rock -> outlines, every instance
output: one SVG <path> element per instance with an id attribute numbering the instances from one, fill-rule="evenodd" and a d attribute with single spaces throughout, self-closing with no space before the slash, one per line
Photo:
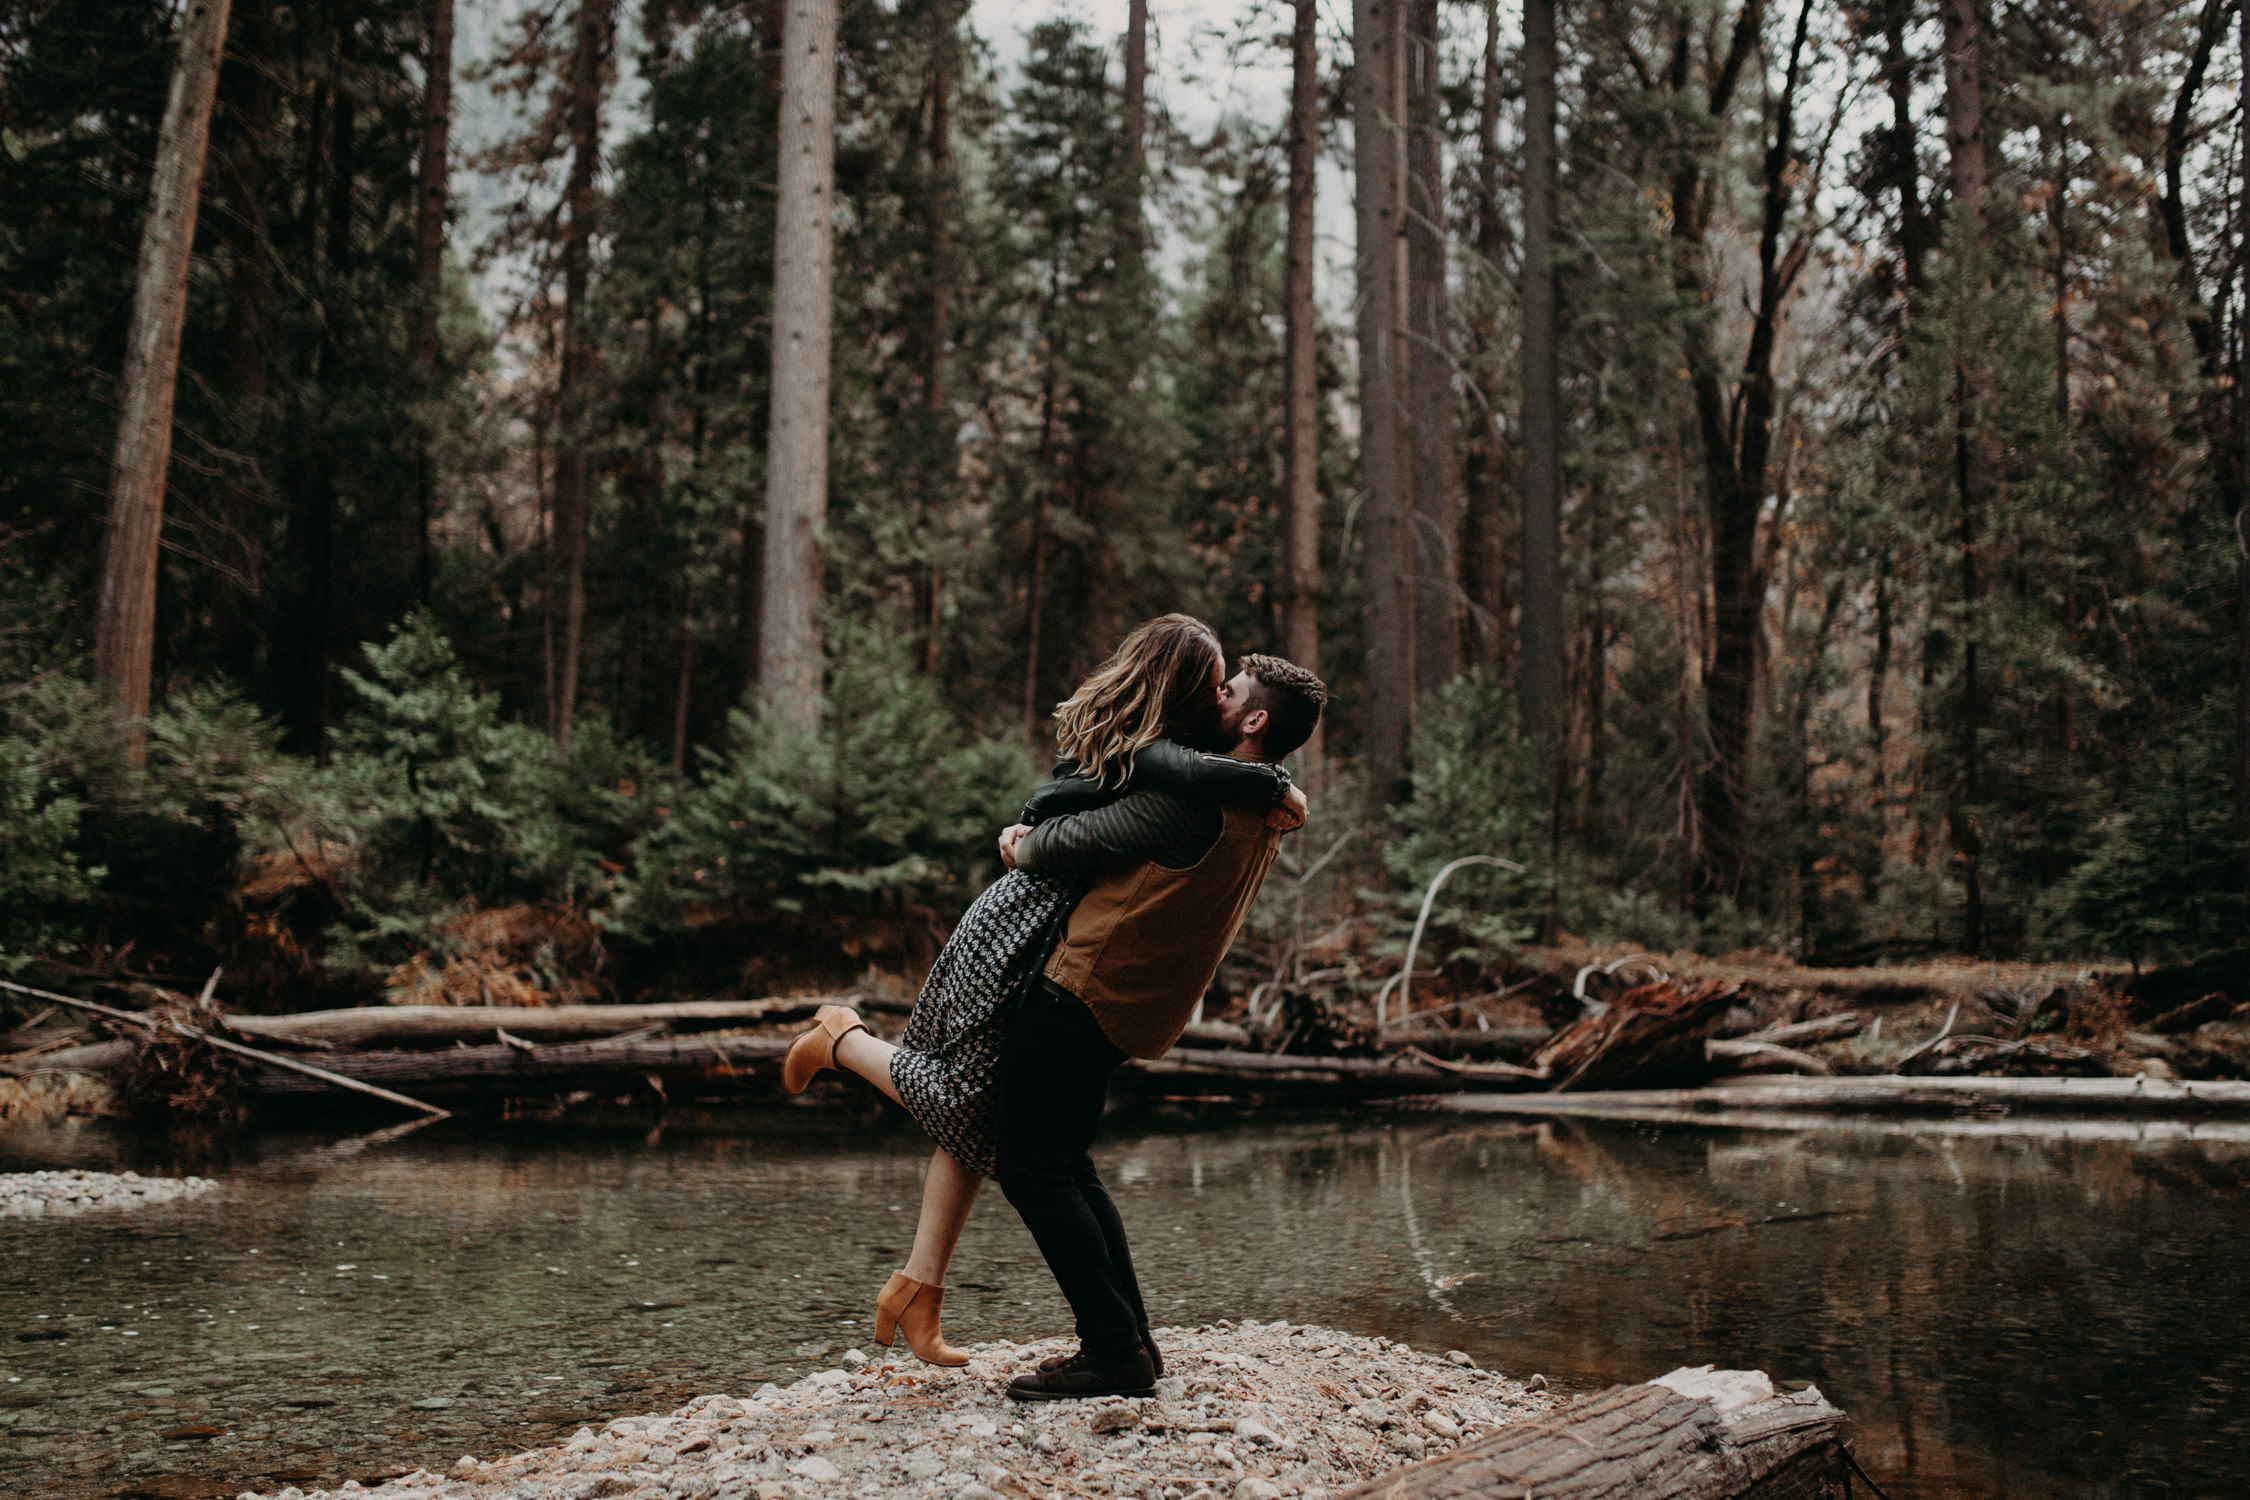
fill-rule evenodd
<path id="1" fill-rule="evenodd" d="M 452 1473 L 465 1476 L 474 1473 L 478 1466 L 478 1461 L 472 1456 L 464 1454 L 456 1460 L 451 1469 Z"/>
<path id="2" fill-rule="evenodd" d="M 1263 1447 L 1280 1447 L 1282 1441 L 1280 1436 L 1262 1422 L 1254 1418 L 1242 1418 L 1235 1423 L 1235 1435 L 1247 1444 Z"/>
<path id="3" fill-rule="evenodd" d="M 1463 1351 L 1456 1349 L 1444 1351 L 1443 1357 L 1449 1362 L 1463 1368 L 1477 1368 L 1476 1363 L 1473 1358 Z"/>
<path id="4" fill-rule="evenodd" d="M 842 1472 L 832 1461 L 817 1455 L 811 1455 L 788 1464 L 788 1472 L 799 1477 L 815 1483 L 832 1483 L 842 1478 Z"/>
<path id="5" fill-rule="evenodd" d="M 414 1409 L 425 1410 L 443 1410 L 451 1407 L 454 1403 L 451 1398 L 433 1396 L 421 1399 L 410 1404 Z"/>
<path id="6" fill-rule="evenodd" d="M 869 1363 L 869 1356 L 858 1348 L 850 1348 L 841 1357 L 841 1364 L 848 1370 L 856 1370 Z"/>
<path id="7" fill-rule="evenodd" d="M 1458 1442 L 1462 1435 L 1462 1429 L 1454 1419 L 1442 1411 L 1432 1409 L 1422 1414 L 1421 1420 L 1424 1426 L 1435 1435 L 1450 1442 Z"/>
<path id="8" fill-rule="evenodd" d="M 1140 1425 L 1141 1415 L 1138 1407 L 1123 1402 L 1098 1407 L 1088 1420 L 1089 1430 L 1096 1434 L 1112 1434 L 1132 1429 Z"/>
<path id="9" fill-rule="evenodd" d="M 1548 1388 L 1547 1378 L 1542 1374 L 1533 1374 L 1526 1383 L 1526 1390 L 1533 1392 L 1545 1392 Z"/>
<path id="10" fill-rule="evenodd" d="M 1263 1476 L 1251 1475 L 1244 1478 L 1237 1483 L 1233 1491 L 1233 1500 L 1281 1500 L 1283 1492 L 1279 1486 Z"/>

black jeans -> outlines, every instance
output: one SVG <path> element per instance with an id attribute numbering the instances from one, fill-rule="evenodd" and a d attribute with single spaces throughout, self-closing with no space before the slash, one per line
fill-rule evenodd
<path id="1" fill-rule="evenodd" d="M 1008 1026 L 998 1063 L 996 1098 L 997 1179 L 1038 1245 L 1075 1316 L 1077 1333 L 1085 1353 L 1105 1359 L 1130 1356 L 1146 1338 L 1148 1322 L 1120 1218 L 1087 1153 L 1099 1126 L 1109 1080 L 1124 1058 L 1081 1001 L 1040 983 L 1020 1002 Z"/>

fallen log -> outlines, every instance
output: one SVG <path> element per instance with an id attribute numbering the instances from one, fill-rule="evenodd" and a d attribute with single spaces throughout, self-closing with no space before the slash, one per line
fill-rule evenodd
<path id="1" fill-rule="evenodd" d="M 1876 1075 L 1823 1078 L 1749 1077 L 1693 1088 L 1526 1094 L 1484 1093 L 1430 1101 L 1432 1107 L 1465 1112 L 1537 1116 L 1721 1117 L 1732 1111 L 1771 1113 L 1998 1115 L 2013 1111 L 2098 1114 L 2250 1115 L 2250 1082 L 2070 1077 L 2035 1078 L 1918 1077 Z"/>
<path id="2" fill-rule="evenodd" d="M 1699 1079 L 1709 1072 L 1705 1048 L 1743 987 L 1738 980 L 1708 980 L 1688 988 L 1668 979 L 1631 988 L 1598 1014 L 1587 1016 L 1560 1031 L 1532 1059 L 1532 1067 L 1543 1071 L 1556 1091 L 1609 1089 L 1628 1085 L 1682 1082 Z"/>
<path id="3" fill-rule="evenodd" d="M 1515 1423 L 1433 1459 L 1407 1466 L 1346 1493 L 1342 1500 L 1630 1500 L 1809 1500 L 1843 1495 L 1847 1460 L 1838 1435 L 1844 1416 L 1814 1388 L 1781 1395 L 1762 1372 L 1715 1371 L 1707 1367 L 1678 1370 L 1649 1383 L 1609 1388 L 1532 1420 Z"/>
<path id="4" fill-rule="evenodd" d="M 1176 1048 L 1154 1061 L 1128 1061 L 1118 1072 L 1128 1087 L 1140 1092 L 1178 1094 L 1203 1091 L 1233 1094 L 1313 1094 L 1336 1099 L 1395 1098 L 1475 1085 L 1423 1062 L 1396 1058 L 1376 1059 L 1320 1057 L 1273 1053 L 1222 1052 Z"/>
<path id="5" fill-rule="evenodd" d="M 499 1027 L 533 1042 L 594 1039 L 661 1024 L 680 1032 L 723 1029 L 809 1017 L 822 1003 L 845 1003 L 871 1013 L 904 1013 L 909 1002 L 867 996 L 805 996 L 751 1000 L 539 1007 L 450 1006 L 375 1006 L 271 1016 L 229 1016 L 228 1025 L 246 1035 L 287 1044 L 326 1043 L 336 1047 L 367 1049 L 386 1045 L 438 1047 L 489 1041 Z"/>
<path id="6" fill-rule="evenodd" d="M 791 1041 L 787 1038 L 740 1036 L 689 1036 L 558 1044 L 525 1048 L 503 1044 L 422 1051 L 370 1051 L 335 1054 L 324 1059 L 330 1071 L 372 1084 L 414 1084 L 435 1092 L 470 1090 L 504 1095 L 513 1092 L 548 1092 L 588 1084 L 617 1086 L 653 1075 L 667 1079 L 695 1077 L 733 1078 L 757 1068 L 775 1072 Z M 269 1071 L 254 1080 L 260 1091 L 278 1096 L 309 1091 L 288 1075 Z"/>
<path id="7" fill-rule="evenodd" d="M 1740 1071 L 1775 1069 L 1817 1076 L 1832 1076 L 1835 1070 L 1823 1060 L 1790 1047 L 1745 1038 L 1732 1040 L 1715 1038 L 1705 1043 L 1706 1057 L 1716 1063 L 1728 1063 Z"/>
<path id="8" fill-rule="evenodd" d="M 1856 1036 L 1863 1028 L 1863 1020 L 1857 1012 L 1845 1011 L 1828 1016 L 1764 1028 L 1741 1037 L 1739 1041 L 1763 1043 L 1781 1047 L 1800 1048 Z"/>

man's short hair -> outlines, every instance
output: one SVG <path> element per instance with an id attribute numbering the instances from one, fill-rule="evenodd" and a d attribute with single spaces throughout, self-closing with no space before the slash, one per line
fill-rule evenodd
<path id="1" fill-rule="evenodd" d="M 1317 726 L 1329 692 L 1313 672 L 1277 656 L 1252 654 L 1241 657 L 1237 669 L 1252 679 L 1252 709 L 1264 709 L 1269 719 L 1261 740 L 1265 755 L 1277 761 L 1304 745 Z"/>

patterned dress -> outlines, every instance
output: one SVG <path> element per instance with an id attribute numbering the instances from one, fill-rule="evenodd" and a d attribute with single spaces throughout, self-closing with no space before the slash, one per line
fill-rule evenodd
<path id="1" fill-rule="evenodd" d="M 941 951 L 916 1001 L 891 1064 L 891 1078 L 906 1108 L 939 1145 L 967 1169 L 990 1177 L 995 1169 L 993 1082 L 1009 1013 L 1035 982 L 1074 908 L 1092 883 L 1090 877 L 1046 875 L 1017 870 L 1006 873 L 973 902 Z M 1056 767 L 1056 778 L 1035 790 L 1019 818 L 1026 825 L 1110 805 L 1133 785 L 1264 811 L 1278 805 L 1292 783 L 1278 765 L 1198 753 L 1161 739 L 1141 750 L 1128 783 L 1109 789 L 1074 774 L 1076 766 L 1067 760 Z"/>
<path id="2" fill-rule="evenodd" d="M 974 901 L 950 936 L 920 992 L 891 1063 L 891 1077 L 907 1109 L 939 1145 L 967 1169 L 990 1177 L 995 1165 L 992 1085 L 1009 1009 L 1035 980 L 1063 924 L 1090 882 L 1010 870 Z"/>

